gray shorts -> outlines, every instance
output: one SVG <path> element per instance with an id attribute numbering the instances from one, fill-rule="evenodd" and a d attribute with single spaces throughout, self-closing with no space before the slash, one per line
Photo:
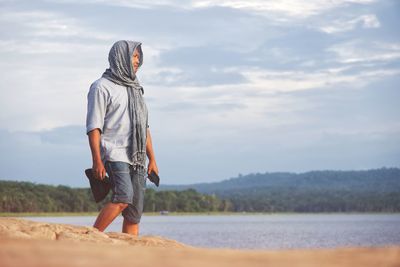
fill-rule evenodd
<path id="1" fill-rule="evenodd" d="M 135 170 L 132 165 L 125 162 L 117 161 L 106 161 L 105 167 L 110 179 L 112 192 L 111 202 L 116 203 L 128 203 L 129 205 L 122 212 L 123 217 L 130 222 L 135 223 L 139 223 L 142 215 L 144 203 L 144 196 L 146 188 L 146 169 L 142 167 L 139 167 Z"/>

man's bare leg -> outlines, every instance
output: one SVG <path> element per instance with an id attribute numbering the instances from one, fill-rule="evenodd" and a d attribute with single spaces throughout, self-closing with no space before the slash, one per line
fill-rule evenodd
<path id="1" fill-rule="evenodd" d="M 103 232 L 108 226 L 128 205 L 127 203 L 115 203 L 109 202 L 103 207 L 94 224 L 93 227 L 97 228 L 99 231 Z"/>
<path id="2" fill-rule="evenodd" d="M 134 223 L 130 222 L 124 218 L 123 223 L 122 232 L 125 233 L 131 234 L 137 236 L 138 236 L 139 232 L 139 223 Z"/>

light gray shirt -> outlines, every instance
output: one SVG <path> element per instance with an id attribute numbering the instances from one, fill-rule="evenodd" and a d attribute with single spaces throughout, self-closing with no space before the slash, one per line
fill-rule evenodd
<path id="1" fill-rule="evenodd" d="M 87 107 L 86 128 L 86 132 L 87 134 L 94 129 L 98 128 L 101 132 L 101 137 L 100 148 L 102 161 L 121 161 L 133 164 L 132 160 L 128 157 L 128 151 L 131 140 L 132 130 L 131 122 L 129 113 L 128 94 L 126 87 L 117 84 L 105 78 L 100 78 L 91 84 L 87 97 L 88 103 Z"/>

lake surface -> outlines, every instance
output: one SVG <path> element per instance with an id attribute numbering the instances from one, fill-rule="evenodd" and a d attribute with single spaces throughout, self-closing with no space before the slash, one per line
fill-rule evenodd
<path id="1" fill-rule="evenodd" d="M 140 235 L 156 235 L 175 240 L 189 245 L 212 248 L 265 249 L 321 248 L 328 248 L 352 246 L 373 246 L 400 245 L 400 214 L 296 214 L 224 215 L 174 215 L 147 216 L 143 214 L 140 226 Z M 84 226 L 93 226 L 96 216 L 69 216 L 67 217 L 23 217 L 34 221 L 69 224 Z M 120 214 L 109 226 L 104 232 L 121 232 L 123 219 Z"/>

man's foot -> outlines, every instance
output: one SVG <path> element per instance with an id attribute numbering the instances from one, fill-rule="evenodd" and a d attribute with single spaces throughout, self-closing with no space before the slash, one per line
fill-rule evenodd
<path id="1" fill-rule="evenodd" d="M 139 235 L 139 223 L 134 223 L 130 222 L 124 218 L 123 223 L 122 232 L 125 233 L 131 234 L 137 236 Z"/>

